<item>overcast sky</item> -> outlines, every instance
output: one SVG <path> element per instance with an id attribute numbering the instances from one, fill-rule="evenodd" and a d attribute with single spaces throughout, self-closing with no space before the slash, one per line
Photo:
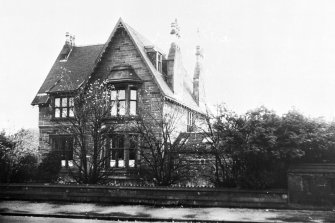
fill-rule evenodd
<path id="1" fill-rule="evenodd" d="M 21 127 L 38 127 L 38 109 L 30 104 L 50 69 L 65 41 L 65 31 L 76 35 L 76 45 L 105 43 L 119 17 L 162 49 L 167 53 L 170 42 L 170 23 L 176 18 L 178 19 L 182 37 L 180 41 L 185 66 L 191 76 L 193 74 L 195 59 L 195 46 L 198 40 L 203 48 L 205 72 L 203 76 L 206 86 L 206 94 L 209 104 L 225 102 L 229 108 L 239 113 L 264 105 L 280 114 L 294 108 L 310 117 L 324 116 L 327 120 L 334 120 L 335 113 L 335 1 L 282 0 L 278 1 L 237 0 L 225 1 L 201 0 L 183 1 L 177 0 L 153 1 L 83 1 L 59 0 L 55 1 L 37 0 L 24 1 L 0 0 L 0 129 L 4 128 L 12 131 Z M 198 27 L 200 31 L 200 39 L 196 35 Z"/>

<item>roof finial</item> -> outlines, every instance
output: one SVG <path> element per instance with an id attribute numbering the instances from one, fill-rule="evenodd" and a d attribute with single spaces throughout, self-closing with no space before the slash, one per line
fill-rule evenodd
<path id="1" fill-rule="evenodd" d="M 173 35 L 177 36 L 176 37 L 176 38 L 180 38 L 180 29 L 176 18 L 175 21 L 171 23 L 171 30 L 170 34 Z"/>

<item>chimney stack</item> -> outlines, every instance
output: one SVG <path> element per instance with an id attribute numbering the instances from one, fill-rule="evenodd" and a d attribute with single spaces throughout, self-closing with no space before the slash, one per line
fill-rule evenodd
<path id="1" fill-rule="evenodd" d="M 75 47 L 75 36 L 70 34 L 69 32 L 66 32 L 65 37 L 65 45 L 64 45 L 62 50 L 60 54 L 59 60 L 62 61 L 67 61 L 68 58 L 73 48 L 74 45 Z"/>
<path id="2" fill-rule="evenodd" d="M 193 79 L 193 97 L 197 104 L 199 105 L 199 99 L 200 95 L 199 91 L 200 91 L 199 83 L 199 79 L 202 72 L 202 61 L 203 55 L 202 50 L 200 47 L 200 45 L 197 45 L 196 48 L 196 64 Z"/>
<path id="3" fill-rule="evenodd" d="M 169 51 L 168 57 L 166 61 L 167 73 L 167 83 L 168 85 L 175 94 L 182 92 L 183 78 L 181 71 L 182 69 L 183 71 L 182 65 L 180 47 L 179 48 L 178 43 L 180 36 L 180 29 L 176 18 L 175 21 L 171 23 L 171 29 L 170 33 L 172 38 L 172 42 Z"/>
<path id="4" fill-rule="evenodd" d="M 65 44 L 72 47 L 73 46 L 75 46 L 75 36 L 70 34 L 69 32 L 66 32 L 65 36 L 66 38 Z"/>

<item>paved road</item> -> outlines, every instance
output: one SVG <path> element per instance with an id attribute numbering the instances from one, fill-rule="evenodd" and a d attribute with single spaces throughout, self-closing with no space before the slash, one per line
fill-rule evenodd
<path id="1" fill-rule="evenodd" d="M 197 221 L 201 220 L 208 221 L 227 221 L 250 222 L 308 222 L 312 223 L 317 222 L 335 222 L 335 211 L 290 210 L 233 208 L 196 208 L 174 207 L 157 207 L 142 205 L 114 205 L 86 203 L 68 203 L 46 202 L 12 201 L 0 201 L 0 214 L 12 214 L 23 216 L 40 216 L 57 217 L 62 216 L 66 218 L 89 218 L 94 220 L 72 219 L 66 221 L 61 218 L 51 219 L 47 222 L 105 222 L 94 219 L 98 218 L 104 220 L 108 219 L 113 220 L 135 220 L 150 221 L 155 219 L 159 221 L 168 221 L 173 219 L 175 221 Z M 37 218 L 36 222 L 46 222 Z M 16 217 L 8 219 L 14 219 L 15 223 Z M 30 218 L 22 217 L 25 220 Z M 2 218 L 6 217 L 3 215 Z"/>
<path id="2" fill-rule="evenodd" d="M 65 223 L 112 223 L 126 223 L 123 221 L 106 221 L 102 220 L 86 219 L 80 219 L 60 218 L 53 218 L 37 217 L 17 216 L 0 216 L 0 222 L 3 223 L 50 223 L 60 223 L 58 222 Z"/>

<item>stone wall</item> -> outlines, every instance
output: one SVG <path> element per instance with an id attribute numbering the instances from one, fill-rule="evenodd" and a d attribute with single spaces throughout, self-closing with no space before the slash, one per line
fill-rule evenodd
<path id="1" fill-rule="evenodd" d="M 260 208 L 287 208 L 287 195 L 285 190 L 261 191 L 238 190 L 230 189 L 202 188 L 180 188 L 158 187 L 131 187 L 123 186 L 119 187 L 103 186 L 82 186 L 60 185 L 39 185 L 12 184 L 8 185 L 0 185 L 0 199 L 6 199 L 50 201 L 83 202 L 118 203 L 133 204 L 168 205 L 201 206 L 218 207 L 237 207 Z"/>
<path id="2" fill-rule="evenodd" d="M 288 173 L 288 189 L 290 206 L 295 207 L 333 207 L 335 204 L 335 164 L 299 164 L 291 167 Z"/>
<path id="3" fill-rule="evenodd" d="M 40 152 L 42 155 L 46 155 L 50 150 L 49 137 L 49 135 L 55 133 L 56 130 L 54 126 L 55 125 L 52 121 L 51 122 L 53 109 L 52 109 L 51 105 L 49 106 L 39 106 L 39 148 Z"/>

